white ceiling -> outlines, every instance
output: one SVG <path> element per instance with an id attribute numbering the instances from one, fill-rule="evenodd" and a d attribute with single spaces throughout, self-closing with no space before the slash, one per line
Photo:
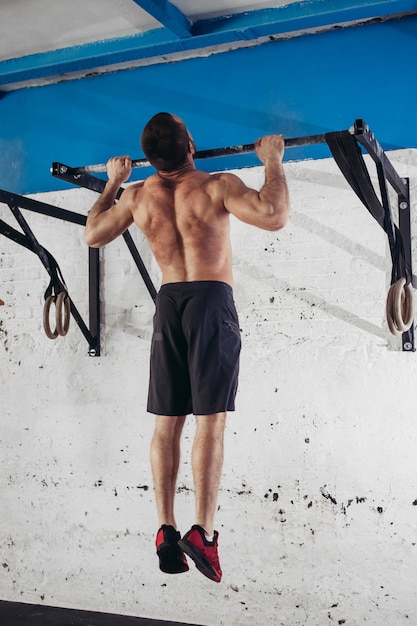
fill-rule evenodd
<path id="1" fill-rule="evenodd" d="M 95 0 L 0 0 L 0 97 L 6 92 L 26 87 L 48 84 L 153 64 L 174 62 L 186 59 L 260 45 L 276 39 L 285 39 L 377 21 L 383 21 L 417 13 L 416 0 L 269 0 Z"/>
<path id="2" fill-rule="evenodd" d="M 132 0 L 0 0 L 0 61 L 45 52 L 92 42 L 134 35 L 162 27 L 159 22 Z M 170 2 L 192 22 L 205 19 L 268 8 L 276 8 L 292 4 L 298 0 L 278 0 L 266 2 L 261 0 L 175 0 Z"/>

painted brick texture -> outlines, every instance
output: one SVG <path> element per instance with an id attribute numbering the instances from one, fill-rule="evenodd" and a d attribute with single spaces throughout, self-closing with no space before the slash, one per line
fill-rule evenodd
<path id="1" fill-rule="evenodd" d="M 159 573 L 154 547 L 157 525 L 149 460 L 153 418 L 146 414 L 148 359 L 154 305 L 121 238 L 102 250 L 102 357 L 88 357 L 88 345 L 73 321 L 67 337 L 49 341 L 42 330 L 43 295 L 49 280 L 36 256 L 2 237 L 0 244 L 0 314 L 1 450 L 0 583 L 2 599 L 144 616 L 216 626 L 323 626 L 332 624 L 400 626 L 417 622 L 417 597 L 415 583 L 417 501 L 415 452 L 417 440 L 415 421 L 417 356 L 401 352 L 400 339 L 390 336 L 385 319 L 385 300 L 390 278 L 390 259 L 386 237 L 344 181 L 332 159 L 285 164 L 293 206 L 289 227 L 277 233 L 264 232 L 232 220 L 235 294 L 243 340 L 240 383 L 236 412 L 228 417 L 224 468 L 217 517 L 220 555 L 224 576 L 219 586 L 205 579 L 192 567 L 189 573 L 172 577 Z M 56 257 L 78 310 L 88 320 L 87 252 L 80 227 L 26 212 L 25 217 L 41 243 Z M 184 533 L 193 522 L 193 488 L 190 459 L 194 425 L 192 416 L 186 422 L 177 496 L 178 522 Z M 94 194 L 80 190 L 38 195 L 40 200 L 85 214 L 94 200 Z M 412 199 L 417 197 L 417 150 L 391 152 L 390 158 L 401 175 L 410 177 Z M 130 230 L 156 285 L 160 274 L 140 232 Z M 263 179 L 262 168 L 237 172 L 249 184 L 259 188 Z M 1 206 L 1 217 L 15 226 L 6 206 Z M 415 248 L 415 199 L 412 229 Z"/>

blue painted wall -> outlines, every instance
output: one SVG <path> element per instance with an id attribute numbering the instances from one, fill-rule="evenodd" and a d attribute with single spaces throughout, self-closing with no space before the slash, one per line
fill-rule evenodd
<path id="1" fill-rule="evenodd" d="M 50 175 L 51 162 L 58 161 L 74 166 L 104 162 L 114 154 L 129 154 L 134 158 L 140 158 L 139 136 L 142 127 L 155 112 L 163 110 L 173 111 L 185 120 L 194 136 L 198 149 L 253 142 L 257 137 L 267 133 L 282 132 L 288 137 L 307 135 L 348 128 L 359 116 L 366 120 L 385 150 L 417 146 L 416 101 L 417 16 L 273 42 L 260 46 L 181 62 L 150 66 L 91 78 L 10 92 L 0 100 L 0 188 L 23 194 L 54 190 L 71 187 Z M 231 168 L 257 164 L 256 156 L 244 156 L 200 162 L 199 166 L 209 170 Z M 287 149 L 286 159 L 314 158 L 330 155 L 326 146 Z M 133 179 L 139 179 L 151 171 L 134 170 Z"/>

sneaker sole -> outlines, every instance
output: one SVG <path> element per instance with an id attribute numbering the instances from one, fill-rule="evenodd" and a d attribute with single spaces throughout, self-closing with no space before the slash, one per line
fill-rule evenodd
<path id="1" fill-rule="evenodd" d="M 176 574 L 188 572 L 189 568 L 187 564 L 183 563 L 179 560 L 175 550 L 173 550 L 173 546 L 169 545 L 163 546 L 163 545 L 157 550 L 157 554 L 159 558 L 159 562 L 160 570 L 165 573 L 170 574 Z"/>
<path id="2" fill-rule="evenodd" d="M 220 582 L 216 573 L 214 569 L 207 560 L 194 545 L 189 542 L 185 540 L 180 540 L 178 544 L 185 554 L 191 558 L 194 562 L 198 570 L 204 575 L 211 580 L 215 582 Z"/>

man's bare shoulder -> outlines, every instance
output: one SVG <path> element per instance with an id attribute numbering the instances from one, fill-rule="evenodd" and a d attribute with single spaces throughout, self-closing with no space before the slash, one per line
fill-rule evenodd
<path id="1" fill-rule="evenodd" d="M 131 198 L 138 192 L 140 192 L 143 187 L 144 183 L 144 181 L 140 181 L 138 182 L 129 184 L 123 191 L 123 197 L 126 199 Z"/>
<path id="2" fill-rule="evenodd" d="M 241 180 L 238 176 L 230 172 L 220 172 L 216 173 L 213 173 L 210 175 L 212 179 L 217 180 L 233 181 L 237 180 Z"/>
<path id="3" fill-rule="evenodd" d="M 142 190 L 144 185 L 145 181 L 138 181 L 140 182 L 130 184 L 124 191 L 124 193 L 126 193 L 129 195 L 133 195 L 137 192 Z"/>
<path id="4" fill-rule="evenodd" d="M 211 175 L 212 180 L 224 185 L 226 187 L 231 187 L 231 188 L 244 185 L 242 179 L 238 176 L 232 173 L 228 172 L 220 172 Z"/>
<path id="5" fill-rule="evenodd" d="M 124 205 L 132 209 L 132 206 L 136 205 L 143 191 L 144 181 L 139 182 L 130 184 L 124 189 L 122 194 L 121 199 Z"/>

